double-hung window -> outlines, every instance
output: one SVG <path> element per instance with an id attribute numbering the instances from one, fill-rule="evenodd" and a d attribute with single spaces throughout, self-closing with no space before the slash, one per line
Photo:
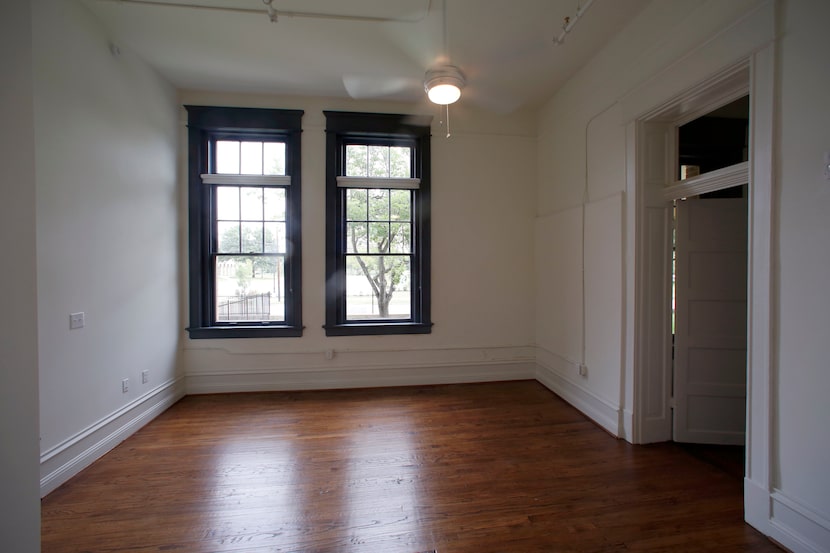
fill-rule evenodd
<path id="1" fill-rule="evenodd" d="M 327 112 L 327 162 L 326 203 L 327 225 L 326 334 L 332 336 L 371 334 L 410 334 L 430 332 L 430 264 L 429 255 L 430 129 L 428 125 L 416 125 L 403 115 Z"/>
<path id="2" fill-rule="evenodd" d="M 302 111 L 269 109 L 186 106 L 188 112 L 189 164 L 190 337 L 195 338 L 301 336 L 300 141 Z"/>

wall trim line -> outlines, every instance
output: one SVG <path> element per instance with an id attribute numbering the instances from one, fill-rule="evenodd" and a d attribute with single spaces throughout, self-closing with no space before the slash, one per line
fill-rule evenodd
<path id="1" fill-rule="evenodd" d="M 413 364 L 388 366 L 314 368 L 234 370 L 186 374 L 186 394 L 192 394 L 273 391 L 314 390 L 340 389 L 370 387 L 385 387 L 485 382 L 534 379 L 534 360 L 521 358 L 512 360 L 425 364 Z"/>

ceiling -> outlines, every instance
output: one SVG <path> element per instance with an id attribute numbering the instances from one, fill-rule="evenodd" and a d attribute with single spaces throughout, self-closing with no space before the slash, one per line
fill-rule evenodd
<path id="1" fill-rule="evenodd" d="M 269 18 L 267 0 L 83 0 L 111 33 L 114 45 L 128 46 L 178 88 L 237 92 L 383 99 L 417 102 L 424 100 L 423 79 L 426 69 L 444 60 L 459 67 L 468 81 L 461 100 L 490 111 L 508 113 L 517 109 L 538 107 L 649 3 L 645 0 L 581 0 L 581 6 L 589 5 L 560 46 L 553 39 L 561 34 L 564 18 L 576 16 L 579 0 L 324 0 L 271 0 L 277 22 Z"/>

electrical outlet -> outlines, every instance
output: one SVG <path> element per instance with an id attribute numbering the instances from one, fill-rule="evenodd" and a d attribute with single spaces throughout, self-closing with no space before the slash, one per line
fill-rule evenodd
<path id="1" fill-rule="evenodd" d="M 584 364 L 580 364 L 578 370 L 579 375 L 583 377 L 587 377 L 588 371 L 588 367 Z"/>
<path id="2" fill-rule="evenodd" d="M 85 327 L 85 313 L 83 312 L 70 313 L 70 329 L 79 329 Z"/>
<path id="3" fill-rule="evenodd" d="M 333 359 L 335 354 L 334 350 L 330 349 L 329 349 L 325 351 L 325 359 L 327 360 L 331 360 Z"/>
<path id="4" fill-rule="evenodd" d="M 121 380 L 122 388 L 122 393 L 127 393 L 129 390 L 129 380 L 128 378 Z"/>
<path id="5" fill-rule="evenodd" d="M 141 373 L 141 378 L 142 384 L 145 384 L 149 382 L 149 370 L 143 370 Z"/>

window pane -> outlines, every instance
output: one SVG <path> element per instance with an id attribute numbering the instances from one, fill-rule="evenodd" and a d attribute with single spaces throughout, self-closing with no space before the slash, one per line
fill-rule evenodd
<path id="1" fill-rule="evenodd" d="M 281 188 L 266 188 L 263 190 L 264 202 L 264 219 L 270 221 L 285 221 L 285 204 L 286 198 L 285 193 L 285 189 Z"/>
<path id="2" fill-rule="evenodd" d="M 216 164 L 215 173 L 228 174 L 239 174 L 239 141 L 216 141 Z"/>
<path id="3" fill-rule="evenodd" d="M 242 240 L 242 253 L 263 253 L 263 224 L 259 222 L 254 223 L 248 222 L 241 222 Z"/>
<path id="4" fill-rule="evenodd" d="M 412 193 L 408 190 L 390 190 L 391 205 L 390 220 L 397 221 L 411 221 L 411 199 Z"/>
<path id="5" fill-rule="evenodd" d="M 367 146 L 359 145 L 348 145 L 346 148 L 346 176 L 368 176 L 367 153 Z"/>
<path id="6" fill-rule="evenodd" d="M 390 225 L 390 234 L 391 244 L 390 253 L 411 253 L 411 225 L 408 223 L 394 223 Z"/>
<path id="7" fill-rule="evenodd" d="M 217 253 L 240 253 L 240 243 L 239 222 L 217 222 Z"/>
<path id="8" fill-rule="evenodd" d="M 256 187 L 241 187 L 241 219 L 246 220 L 260 221 L 263 220 L 263 189 Z"/>
<path id="9" fill-rule="evenodd" d="M 281 142 L 265 142 L 263 145 L 263 171 L 265 175 L 286 175 L 285 152 L 285 143 Z"/>
<path id="10" fill-rule="evenodd" d="M 367 253 L 367 223 L 347 223 L 346 250 L 349 253 Z"/>
<path id="11" fill-rule="evenodd" d="M 239 220 L 239 187 L 233 187 L 221 186 L 217 188 L 217 219 L 222 220 Z"/>
<path id="12" fill-rule="evenodd" d="M 389 146 L 369 146 L 369 177 L 389 177 Z"/>
<path id="13" fill-rule="evenodd" d="M 737 164 L 748 160 L 749 141 L 749 115 L 750 101 L 749 96 L 745 96 L 708 113 L 677 128 L 677 139 L 676 162 L 680 171 L 679 178 L 683 180 Z"/>
<path id="14" fill-rule="evenodd" d="M 369 253 L 389 253 L 389 223 L 369 223 Z"/>
<path id="15" fill-rule="evenodd" d="M 285 253 L 285 223 L 265 223 L 265 240 L 264 253 Z"/>
<path id="16" fill-rule="evenodd" d="M 368 189 L 369 215 L 369 220 L 380 221 L 389 221 L 389 189 Z"/>
<path id="17" fill-rule="evenodd" d="M 241 174 L 263 175 L 263 153 L 262 142 L 251 142 L 247 141 L 241 143 Z"/>
<path id="18" fill-rule="evenodd" d="M 351 255 L 346 258 L 347 283 L 346 288 L 346 320 L 375 319 L 411 319 L 410 288 L 411 279 L 410 270 L 410 260 L 408 256 L 363 256 Z M 369 280 L 377 282 L 377 293 L 373 288 Z"/>
<path id="19" fill-rule="evenodd" d="M 285 321 L 284 292 L 284 259 L 280 256 L 217 256 L 215 268 L 216 280 L 216 296 L 215 300 L 216 318 L 217 322 L 272 321 Z"/>
<path id="20" fill-rule="evenodd" d="M 367 189 L 347 189 L 346 194 L 346 202 L 347 220 L 354 220 L 363 221 L 367 220 Z"/>
<path id="21" fill-rule="evenodd" d="M 390 147 L 390 176 L 396 178 L 411 178 L 411 164 L 410 159 L 411 151 L 409 147 Z"/>

